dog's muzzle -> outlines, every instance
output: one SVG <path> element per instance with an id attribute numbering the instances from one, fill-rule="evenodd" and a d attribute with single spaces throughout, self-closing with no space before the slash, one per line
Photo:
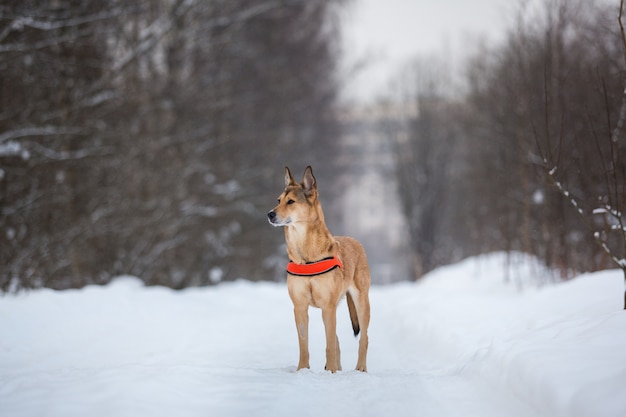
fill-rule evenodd
<path id="1" fill-rule="evenodd" d="M 267 213 L 269 223 L 273 226 L 278 227 L 283 226 L 287 226 L 291 221 L 289 217 L 285 219 L 281 219 L 274 210 L 273 210 Z"/>

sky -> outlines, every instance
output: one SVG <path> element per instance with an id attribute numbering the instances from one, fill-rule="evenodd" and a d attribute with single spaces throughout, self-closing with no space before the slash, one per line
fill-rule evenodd
<path id="1" fill-rule="evenodd" d="M 448 0 L 444 1 L 424 0 L 354 0 L 346 5 L 342 17 L 342 40 L 344 56 L 342 72 L 346 81 L 342 97 L 349 102 L 370 102 L 385 92 L 392 78 L 413 59 L 420 57 L 447 57 L 455 74 L 462 70 L 462 60 L 480 40 L 492 43 L 502 39 L 511 17 L 516 1 L 507 0 Z"/>

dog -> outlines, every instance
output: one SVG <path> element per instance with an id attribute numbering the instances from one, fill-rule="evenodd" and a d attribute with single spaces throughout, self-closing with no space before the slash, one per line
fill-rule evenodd
<path id="1" fill-rule="evenodd" d="M 336 333 L 336 308 L 345 294 L 355 338 L 360 333 L 356 370 L 367 372 L 366 360 L 368 345 L 368 328 L 370 320 L 370 305 L 369 300 L 370 272 L 364 248 L 356 239 L 349 237 L 332 236 L 326 225 L 318 194 L 317 182 L 313 174 L 312 168 L 307 166 L 301 183 L 297 183 L 292 176 L 289 168 L 285 167 L 285 188 L 278 200 L 278 205 L 267 214 L 270 225 L 284 228 L 289 262 L 287 268 L 287 282 L 289 295 L 294 305 L 294 312 L 299 344 L 299 361 L 297 369 L 309 368 L 308 331 L 308 312 L 309 306 L 320 308 L 325 328 L 326 340 L 326 362 L 325 369 L 334 373 L 341 370 L 339 342 Z"/>

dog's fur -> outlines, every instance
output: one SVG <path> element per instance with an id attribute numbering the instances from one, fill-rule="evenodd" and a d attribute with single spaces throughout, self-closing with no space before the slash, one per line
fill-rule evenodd
<path id="1" fill-rule="evenodd" d="M 268 219 L 273 226 L 284 226 L 289 260 L 299 264 L 318 261 L 328 257 L 337 256 L 343 262 L 343 269 L 336 268 L 324 274 L 310 277 L 297 276 L 288 274 L 287 280 L 289 294 L 293 304 L 300 351 L 298 370 L 309 367 L 308 334 L 308 306 L 321 308 L 326 336 L 326 364 L 325 369 L 334 372 L 341 370 L 339 344 L 336 333 L 336 309 L 342 297 L 346 295 L 349 312 L 355 336 L 361 332 L 356 370 L 367 372 L 366 359 L 368 344 L 368 329 L 370 318 L 369 290 L 370 282 L 370 273 L 365 251 L 358 241 L 349 237 L 333 237 L 326 226 L 321 205 L 318 199 L 317 183 L 310 166 L 306 168 L 302 182 L 298 184 L 293 178 L 288 168 L 285 169 L 285 188 L 278 200 L 278 205 L 268 213 Z"/>

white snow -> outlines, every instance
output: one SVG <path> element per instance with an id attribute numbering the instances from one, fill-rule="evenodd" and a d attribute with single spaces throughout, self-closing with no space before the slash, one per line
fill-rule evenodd
<path id="1" fill-rule="evenodd" d="M 22 147 L 21 146 L 18 142 L 12 141 L 8 141 L 5 143 L 0 143 L 0 156 L 11 156 L 20 155 L 23 151 Z"/>
<path id="2" fill-rule="evenodd" d="M 608 271 L 584 275 L 565 283 L 548 285 L 555 277 L 530 258 L 497 254 L 469 260 L 435 271 L 419 284 L 407 283 L 371 288 L 372 317 L 367 375 L 355 371 L 357 342 L 352 336 L 345 301 L 338 311 L 338 334 L 341 342 L 343 371 L 333 375 L 324 371 L 324 331 L 319 310 L 310 310 L 311 370 L 295 371 L 298 352 L 290 302 L 285 284 L 238 282 L 178 292 L 160 287 L 145 288 L 139 279 L 121 276 L 108 286 L 60 292 L 42 290 L 0 297 L 0 416 L 342 416 L 483 416 L 561 416 L 622 417 L 626 415 L 626 311 L 622 310 L 624 287 L 622 271 Z"/>

